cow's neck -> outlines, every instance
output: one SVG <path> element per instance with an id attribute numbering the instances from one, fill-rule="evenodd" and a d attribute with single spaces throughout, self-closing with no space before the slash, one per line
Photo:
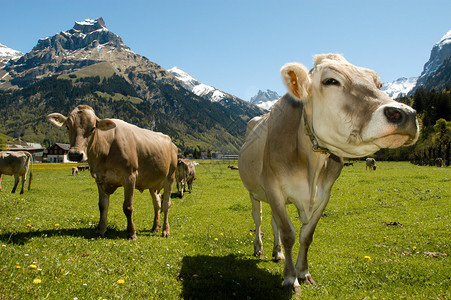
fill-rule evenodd
<path id="1" fill-rule="evenodd" d="M 312 151 L 315 152 L 329 156 L 330 152 L 327 148 L 326 148 L 319 146 L 318 140 L 317 139 L 314 133 L 313 127 L 312 106 L 310 105 L 304 105 L 303 109 L 303 113 L 302 117 L 304 121 L 304 131 L 305 133 L 309 138 L 312 145 Z"/>

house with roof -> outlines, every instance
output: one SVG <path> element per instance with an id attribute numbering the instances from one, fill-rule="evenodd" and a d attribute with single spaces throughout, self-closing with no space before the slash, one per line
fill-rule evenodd
<path id="1" fill-rule="evenodd" d="M 54 144 L 49 147 L 44 151 L 43 160 L 44 162 L 55 163 L 70 163 L 73 161 L 70 161 L 68 157 L 68 153 L 70 149 L 70 144 L 60 143 L 56 143 Z"/>

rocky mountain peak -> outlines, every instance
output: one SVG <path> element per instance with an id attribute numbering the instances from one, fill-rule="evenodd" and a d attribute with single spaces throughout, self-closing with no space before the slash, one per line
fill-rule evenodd
<path id="1" fill-rule="evenodd" d="M 450 30 L 434 45 L 431 51 L 430 57 L 428 61 L 424 66 L 424 68 L 419 78 L 415 87 L 410 94 L 412 94 L 419 87 L 427 88 L 427 83 L 429 79 L 433 77 L 438 70 L 443 67 L 444 63 L 451 57 L 451 30 Z"/>
<path id="2" fill-rule="evenodd" d="M 110 31 L 106 28 L 104 20 L 101 18 L 95 19 L 97 20 L 86 19 L 80 22 L 76 22 L 73 28 L 68 31 L 61 32 L 51 37 L 40 39 L 37 45 L 33 49 L 33 51 L 41 51 L 47 48 L 59 50 L 64 50 L 75 51 L 86 47 L 91 48 L 97 47 L 99 45 L 110 45 L 116 47 L 123 47 L 127 48 L 120 37 Z"/>

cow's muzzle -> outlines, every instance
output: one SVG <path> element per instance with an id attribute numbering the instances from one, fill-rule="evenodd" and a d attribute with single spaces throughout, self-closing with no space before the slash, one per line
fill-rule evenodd
<path id="1" fill-rule="evenodd" d="M 418 133 L 419 128 L 418 127 L 417 114 L 415 110 L 408 106 L 402 104 L 399 106 L 388 106 L 384 107 L 383 113 L 387 121 L 391 124 L 396 125 L 397 128 L 396 133 L 411 136 L 410 140 L 416 140 Z"/>
<path id="2" fill-rule="evenodd" d="M 85 155 L 81 152 L 71 151 L 69 151 L 68 156 L 70 161 L 74 161 L 79 162 L 83 160 L 84 156 Z"/>

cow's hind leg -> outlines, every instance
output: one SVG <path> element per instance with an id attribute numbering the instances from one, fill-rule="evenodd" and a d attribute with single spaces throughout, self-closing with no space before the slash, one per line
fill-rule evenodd
<path id="1" fill-rule="evenodd" d="M 17 187 L 19 182 L 19 177 L 18 175 L 14 175 L 15 182 L 11 193 L 15 193 Z"/>
<path id="2" fill-rule="evenodd" d="M 159 192 L 156 190 L 150 190 L 150 193 L 152 198 L 154 210 L 154 219 L 153 226 L 151 230 L 153 232 L 158 232 L 160 227 L 160 220 L 161 202 L 161 198 Z"/>
<path id="3" fill-rule="evenodd" d="M 26 179 L 26 172 L 22 177 L 21 185 L 21 189 L 20 194 L 23 194 L 24 192 L 24 186 Z"/>
<path id="4" fill-rule="evenodd" d="M 254 241 L 254 256 L 261 258 L 265 257 L 264 256 L 263 249 L 263 245 L 261 236 L 262 234 L 261 230 L 262 216 L 262 203 L 254 198 L 250 193 L 250 196 L 252 204 L 252 216 L 254 221 L 255 227 L 255 233 L 256 235 Z"/>
<path id="5" fill-rule="evenodd" d="M 2 190 L 1 183 L 2 175 L 0 172 L 0 192 Z"/>
<path id="6" fill-rule="evenodd" d="M 100 184 L 98 184 L 99 202 L 98 204 L 100 213 L 100 218 L 99 223 L 97 227 L 96 234 L 97 235 L 104 237 L 107 229 L 107 219 L 109 203 L 109 195 L 104 192 Z"/>

